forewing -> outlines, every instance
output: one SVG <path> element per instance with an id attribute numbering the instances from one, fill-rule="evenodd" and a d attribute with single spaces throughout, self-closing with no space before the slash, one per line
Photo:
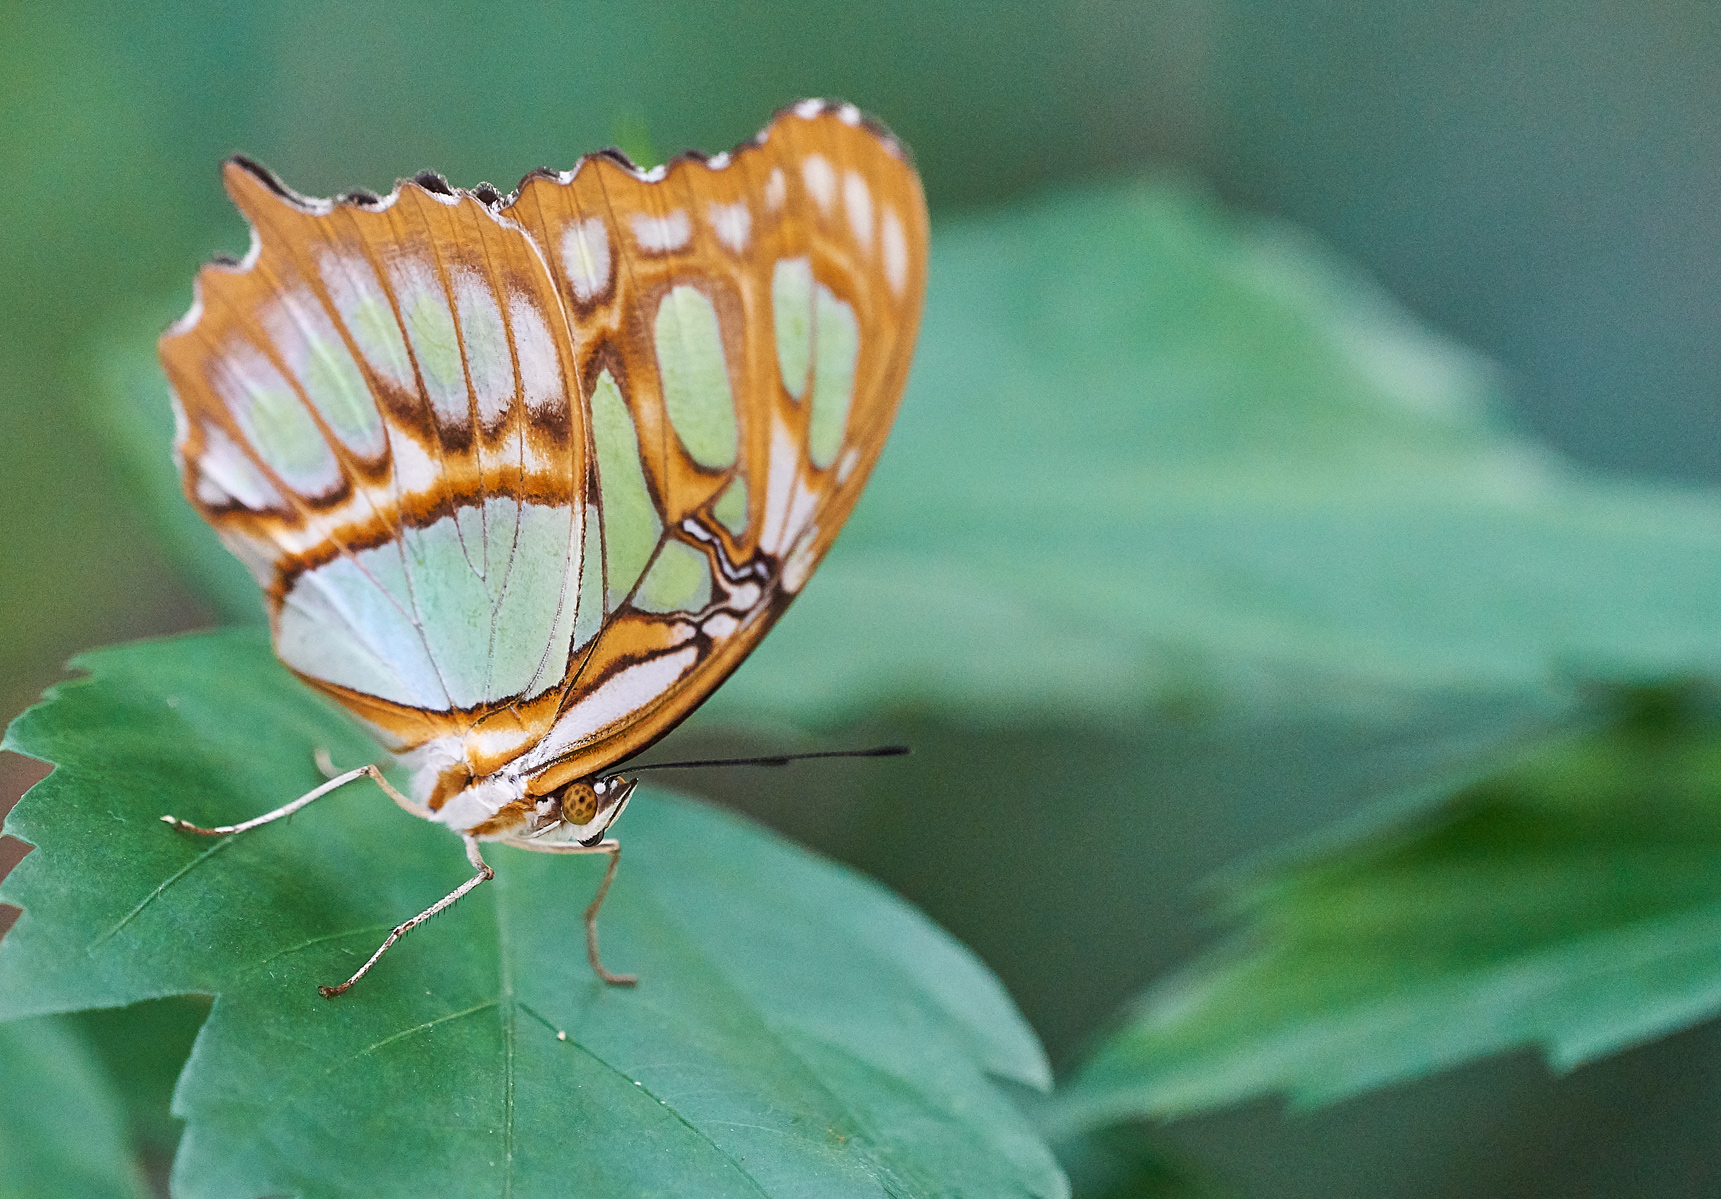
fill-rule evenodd
<path id="1" fill-rule="evenodd" d="M 597 155 L 570 174 L 530 178 L 509 212 L 544 244 L 572 321 L 582 389 L 590 399 L 604 560 L 605 626 L 571 664 L 556 724 L 522 760 L 539 792 L 610 765 L 643 749 L 693 709 L 735 668 L 800 590 L 846 519 L 882 447 L 906 378 L 925 285 L 926 215 L 918 179 L 899 144 L 850 107 L 812 101 L 780 114 L 752 144 L 710 159 L 687 157 L 645 174 L 616 159 Z"/>

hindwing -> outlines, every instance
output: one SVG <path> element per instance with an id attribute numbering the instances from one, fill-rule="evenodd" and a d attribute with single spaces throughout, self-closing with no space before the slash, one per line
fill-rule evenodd
<path id="1" fill-rule="evenodd" d="M 511 197 L 422 175 L 383 197 L 302 198 L 245 159 L 227 164 L 226 186 L 254 229 L 246 260 L 205 267 L 193 309 L 163 337 L 160 351 L 175 397 L 185 492 L 265 588 L 277 653 L 291 669 L 368 721 L 397 753 L 436 742 L 474 775 L 517 760 L 538 793 L 636 754 L 691 711 L 735 668 L 800 589 L 842 525 L 881 449 L 905 382 L 925 285 L 926 217 L 918 180 L 897 142 L 850 107 L 808 101 L 782 113 L 749 144 L 709 159 L 691 154 L 646 172 L 610 151 L 564 172 L 535 171 Z"/>

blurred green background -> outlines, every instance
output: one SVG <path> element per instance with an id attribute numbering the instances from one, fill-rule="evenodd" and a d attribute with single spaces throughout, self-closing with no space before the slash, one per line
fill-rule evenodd
<path id="1" fill-rule="evenodd" d="M 242 251 L 246 233 L 217 185 L 218 160 L 243 150 L 308 194 L 373 187 L 430 166 L 459 184 L 511 184 L 528 169 L 645 132 L 658 152 L 733 145 L 781 103 L 803 95 L 841 95 L 878 115 L 914 147 L 938 227 L 1042 190 L 1121 174 L 1170 173 L 1204 180 L 1234 206 L 1294 219 L 1360 263 L 1417 314 L 1500 363 L 1518 424 L 1591 467 L 1695 483 L 1721 481 L 1721 154 L 1721 11 L 1694 3 L 1265 3 L 1258 0 L 1005 4 L 938 0 L 851 6 L 814 2 L 723 5 L 181 4 L 170 6 L 7 5 L 0 13 L 0 478 L 0 547 L 0 715 L 22 709 L 76 649 L 210 622 L 212 610 L 169 566 L 88 409 L 121 344 L 135 345 L 188 304 L 191 273 L 210 253 Z M 1299 838 L 1428 773 L 1442 752 L 1546 720 L 1557 705 L 1531 694 L 1258 714 L 1174 715 L 1127 741 L 1098 729 L 1009 732 L 917 725 L 917 748 L 960 777 L 917 819 L 866 811 L 862 777 L 824 813 L 785 810 L 734 778 L 709 784 L 797 836 L 877 873 L 977 947 L 1010 986 L 1063 1067 L 1129 994 L 1204 943 L 1197 884 L 1208 871 Z M 1162 1134 L 1242 1193 L 1263 1195 L 1712 1194 L 1721 1184 L 1721 1155 L 1710 1148 L 1721 1033 L 1701 1028 L 1560 1078 L 1523 1053 L 1299 1116 L 1268 1105 L 1179 1123 Z M 1046 854 L 972 822 L 972 806 L 1051 761 L 1064 761 L 1093 806 Z M 2 775 L 10 798 L 34 769 L 8 755 Z M 982 864 L 966 875 L 936 848 L 953 844 Z M 932 849 L 903 850 L 914 829 Z"/>

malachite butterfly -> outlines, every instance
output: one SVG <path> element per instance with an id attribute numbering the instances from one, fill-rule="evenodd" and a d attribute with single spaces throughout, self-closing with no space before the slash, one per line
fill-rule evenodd
<path id="1" fill-rule="evenodd" d="M 746 145 L 710 157 L 692 153 L 645 171 L 614 150 L 527 175 L 512 196 L 423 174 L 388 193 L 306 199 L 243 157 L 225 164 L 225 185 L 254 230 L 249 254 L 202 269 L 192 309 L 162 336 L 159 352 L 173 392 L 184 492 L 264 589 L 277 656 L 300 678 L 345 706 L 374 732 L 410 777 L 405 795 L 362 767 L 255 821 L 200 833 L 242 832 L 368 772 L 406 809 L 462 834 L 477 875 L 384 944 L 488 878 L 479 841 L 553 852 L 608 852 L 610 869 L 587 917 L 588 952 L 602 976 L 592 922 L 617 860 L 608 832 L 635 785 L 611 772 L 680 722 L 735 669 L 801 590 L 853 507 L 887 436 L 909 369 L 926 279 L 927 220 L 920 182 L 901 144 L 851 105 L 808 100 L 782 111 Z"/>

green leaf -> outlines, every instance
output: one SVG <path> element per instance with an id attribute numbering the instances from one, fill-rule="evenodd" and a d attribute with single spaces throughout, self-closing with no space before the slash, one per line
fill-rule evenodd
<path id="1" fill-rule="evenodd" d="M 713 702 L 723 711 L 828 718 L 911 701 L 1005 717 L 1109 718 L 1170 694 L 1278 690 L 1293 700 L 1367 687 L 1522 689 L 1581 675 L 1634 679 L 1721 667 L 1721 503 L 1713 493 L 1594 480 L 1502 428 L 1495 377 L 1483 363 L 1413 322 L 1355 272 L 1285 226 L 1227 216 L 1190 189 L 1124 185 L 1061 194 L 935 227 L 927 308 L 909 391 L 885 456 L 841 539 L 794 609 Z"/>
<path id="2" fill-rule="evenodd" d="M 195 991 L 218 996 L 175 1097 L 187 1129 L 174 1170 L 174 1194 L 709 1195 L 1062 1194 L 1063 1180 L 1042 1143 L 987 1074 L 1043 1087 L 1047 1070 L 1036 1042 L 992 977 L 966 952 L 882 890 L 733 817 L 660 791 L 640 796 L 622 823 L 623 864 L 602 920 L 608 961 L 643 977 L 633 991 L 603 987 L 583 962 L 580 917 L 602 863 L 492 849 L 497 879 L 403 941 L 349 996 L 325 1002 L 314 985 L 347 976 L 396 922 L 452 889 L 469 871 L 454 839 L 361 786 L 332 796 L 288 821 L 218 842 L 188 839 L 158 821 L 164 810 L 205 824 L 260 812 L 315 785 L 311 749 L 326 745 L 340 763 L 366 760 L 376 748 L 275 664 L 261 632 L 237 631 L 98 651 L 77 663 L 90 672 L 14 722 L 7 745 L 58 765 L 14 810 L 8 830 L 39 847 L 6 879 L 3 895 L 25 911 L 0 948 L 0 1016 L 114 1004 Z"/>
<path id="3" fill-rule="evenodd" d="M 1322 1103 L 1511 1047 L 1536 1046 L 1561 1070 L 1694 1023 L 1721 1011 L 1721 711 L 1690 693 L 1667 689 L 1624 693 L 1621 712 L 1604 727 L 1557 740 L 1415 820 L 1352 835 L 1299 862 L 1262 871 L 1233 888 L 1242 930 L 1179 974 L 1150 989 L 1127 1022 L 1055 1100 L 1052 1127 L 1084 1127 L 1130 1116 L 1184 1113 L 1278 1092 L 1301 1104 Z"/>
<path id="4" fill-rule="evenodd" d="M 0 1199 L 146 1199 L 148 1191 L 132 1156 L 121 1105 L 101 1065 L 73 1022 L 56 1016 L 0 1024 Z"/>

